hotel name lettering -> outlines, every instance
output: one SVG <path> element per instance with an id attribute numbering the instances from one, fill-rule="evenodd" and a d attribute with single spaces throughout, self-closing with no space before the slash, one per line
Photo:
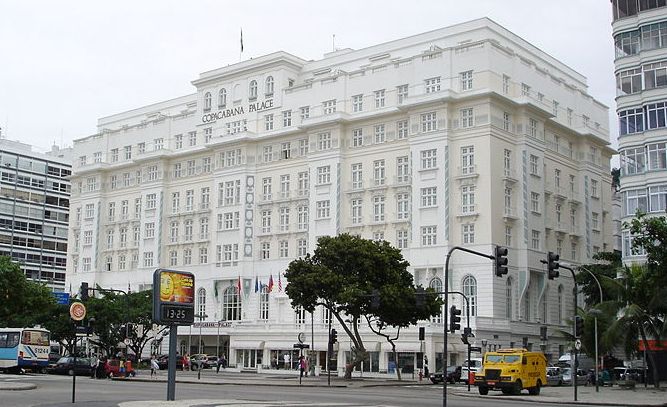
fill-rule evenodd
<path id="1" fill-rule="evenodd" d="M 240 106 L 227 109 L 223 109 L 216 112 L 207 113 L 202 116 L 202 123 L 212 123 L 224 118 L 234 117 L 248 113 L 258 112 L 273 108 L 273 98 L 268 100 L 255 102 L 246 106 Z"/>

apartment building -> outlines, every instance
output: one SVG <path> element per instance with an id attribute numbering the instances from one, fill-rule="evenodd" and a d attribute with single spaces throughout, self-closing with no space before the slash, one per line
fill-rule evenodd
<path id="1" fill-rule="evenodd" d="M 464 293 L 470 300 L 470 321 L 476 345 L 490 349 L 524 345 L 557 356 L 566 344 L 561 335 L 572 313 L 572 280 L 566 276 L 549 281 L 542 261 L 551 250 L 573 264 L 589 262 L 596 252 L 612 248 L 610 155 L 606 107 L 587 93 L 586 78 L 489 19 L 485 18 L 357 50 L 344 49 L 326 54 L 321 60 L 307 61 L 282 51 L 199 74 L 192 94 L 99 119 L 98 133 L 75 141 L 68 277 L 74 288 L 81 282 L 133 290 L 150 288 L 153 269 L 164 267 L 191 271 L 196 275 L 197 313 L 207 316 L 191 327 L 179 328 L 179 352 L 197 353 L 200 349 L 211 354 L 226 352 L 232 367 L 253 370 L 269 369 L 296 355 L 293 346 L 299 332 L 306 332 L 318 370 L 325 370 L 329 313 L 319 308 L 311 315 L 292 307 L 284 289 L 288 283 L 282 274 L 291 260 L 313 251 L 318 237 L 346 232 L 388 241 L 402 250 L 417 284 L 443 290 L 445 254 L 456 245 L 491 254 L 496 244 L 509 246 L 509 275 L 498 279 L 489 260 L 459 252 L 450 261 L 450 289 Z M 437 369 L 443 364 L 443 326 L 441 317 L 418 324 L 426 329 L 425 341 L 418 341 L 417 327 L 403 331 L 398 342 L 400 365 L 419 366 L 423 353 Z M 364 336 L 370 357 L 361 369 L 370 374 L 391 371 L 391 346 L 366 330 Z M 449 364 L 463 362 L 465 347 L 452 335 L 447 353 Z M 342 372 L 351 346 L 341 335 L 335 363 L 327 365 Z M 549 340 L 541 343 L 539 333 L 542 325 L 548 326 Z M 462 298 L 453 295 L 449 301 L 463 308 Z"/>
<path id="2" fill-rule="evenodd" d="M 56 149 L 48 155 L 34 151 L 30 145 L 19 142 L 0 138 L 0 255 L 11 257 L 13 261 L 19 264 L 26 277 L 32 280 L 46 284 L 55 291 L 65 291 L 69 205 L 71 186 L 69 179 L 71 172 L 71 164 L 66 157 L 55 157 Z"/>

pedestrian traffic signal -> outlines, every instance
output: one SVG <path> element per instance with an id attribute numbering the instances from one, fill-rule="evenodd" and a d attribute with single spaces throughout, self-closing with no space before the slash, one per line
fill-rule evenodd
<path id="1" fill-rule="evenodd" d="M 558 268 L 560 267 L 559 262 L 559 255 L 555 253 L 551 252 L 548 252 L 547 265 L 548 263 L 548 278 L 552 280 L 559 277 L 559 273 Z"/>
<path id="2" fill-rule="evenodd" d="M 419 327 L 418 336 L 419 340 L 421 341 L 425 340 L 425 328 L 423 327 Z"/>
<path id="3" fill-rule="evenodd" d="M 415 290 L 415 307 L 419 309 L 423 307 L 425 302 L 425 292 L 424 288 L 418 286 Z"/>
<path id="4" fill-rule="evenodd" d="M 333 344 L 337 342 L 337 332 L 335 329 L 331 329 L 330 334 L 330 344 Z"/>
<path id="5" fill-rule="evenodd" d="M 580 338 L 583 336 L 584 330 L 584 320 L 583 318 L 579 316 L 575 316 L 575 338 Z"/>
<path id="6" fill-rule="evenodd" d="M 81 301 L 87 301 L 89 297 L 89 292 L 88 294 L 89 288 L 88 283 L 86 282 L 81 282 L 80 289 L 80 297 Z"/>
<path id="7" fill-rule="evenodd" d="M 465 327 L 463 332 L 461 336 L 463 337 L 461 339 L 464 344 L 469 345 L 470 345 L 470 343 L 469 338 L 474 337 L 474 334 L 472 333 L 472 329 L 468 327 Z"/>
<path id="8" fill-rule="evenodd" d="M 540 326 L 540 337 L 541 341 L 547 341 L 548 338 L 547 333 L 547 326 Z"/>
<path id="9" fill-rule="evenodd" d="M 455 305 L 452 305 L 450 308 L 449 332 L 454 333 L 458 330 L 460 330 L 461 326 L 460 324 L 461 318 L 460 316 L 462 312 L 461 310 L 457 309 Z"/>
<path id="10" fill-rule="evenodd" d="M 495 246 L 495 276 L 501 277 L 506 274 L 508 274 L 508 261 L 507 257 L 508 251 L 507 247 L 501 246 Z"/>

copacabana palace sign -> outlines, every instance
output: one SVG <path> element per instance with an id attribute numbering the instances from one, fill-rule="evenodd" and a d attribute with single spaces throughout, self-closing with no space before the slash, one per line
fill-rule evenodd
<path id="1" fill-rule="evenodd" d="M 212 123 L 225 118 L 233 117 L 249 113 L 258 112 L 273 108 L 273 99 L 270 99 L 260 102 L 251 103 L 246 106 L 240 106 L 227 109 L 223 109 L 216 112 L 207 113 L 202 116 L 202 123 Z"/>

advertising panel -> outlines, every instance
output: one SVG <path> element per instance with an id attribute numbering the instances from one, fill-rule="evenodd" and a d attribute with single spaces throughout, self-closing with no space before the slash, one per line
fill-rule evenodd
<path id="1" fill-rule="evenodd" d="M 158 269 L 154 272 L 153 281 L 153 295 L 154 299 L 153 310 L 153 321 L 158 324 L 175 325 L 191 325 L 194 321 L 194 295 L 195 279 L 192 273 L 173 270 L 162 269 Z"/>

